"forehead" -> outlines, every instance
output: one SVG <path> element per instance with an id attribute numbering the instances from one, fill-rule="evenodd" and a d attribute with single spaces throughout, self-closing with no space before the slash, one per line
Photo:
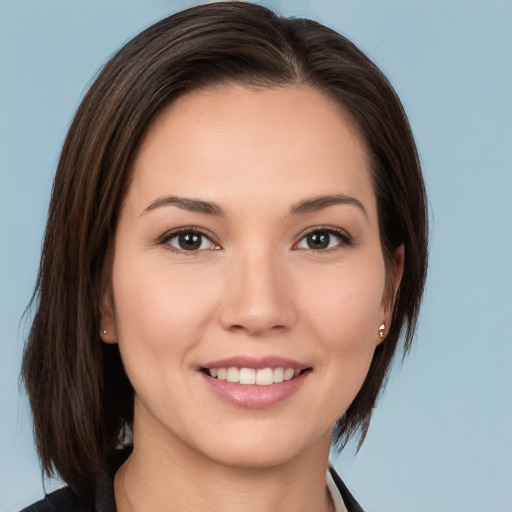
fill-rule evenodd
<path id="1" fill-rule="evenodd" d="M 139 202 L 152 201 L 154 195 L 169 193 L 191 197 L 198 196 L 221 202 L 243 197 L 248 203 L 262 201 L 282 203 L 320 194 L 333 193 L 356 194 L 361 201 L 373 203 L 374 199 L 369 170 L 369 160 L 363 140 L 347 114 L 337 105 L 320 93 L 308 87 L 294 86 L 255 89 L 236 85 L 223 86 L 187 93 L 160 112 L 148 128 L 136 156 L 133 179 L 128 195 Z"/>

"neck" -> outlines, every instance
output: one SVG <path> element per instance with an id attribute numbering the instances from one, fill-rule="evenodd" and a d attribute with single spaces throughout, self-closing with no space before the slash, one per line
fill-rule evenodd
<path id="1" fill-rule="evenodd" d="M 116 474 L 114 488 L 118 512 L 170 511 L 177 510 L 183 512 L 207 510 L 211 512 L 227 512 L 243 510 L 247 512 L 281 512 L 291 510 L 298 512 L 320 511 L 329 512 L 332 508 L 327 494 L 325 481 L 330 443 L 330 432 L 306 453 L 300 453 L 291 460 L 265 467 L 233 467 L 205 457 L 189 447 L 166 443 L 163 447 L 151 436 L 139 436 L 134 431 L 134 451 Z"/>

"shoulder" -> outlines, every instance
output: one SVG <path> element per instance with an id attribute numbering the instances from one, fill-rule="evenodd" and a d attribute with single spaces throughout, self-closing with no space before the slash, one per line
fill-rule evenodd
<path id="1" fill-rule="evenodd" d="M 45 498 L 37 502 L 36 502 L 20 511 L 21 512 L 93 512 L 93 509 L 85 506 L 79 502 L 73 492 L 68 487 L 64 487 L 45 496 Z"/>
<path id="2" fill-rule="evenodd" d="M 53 492 L 45 496 L 45 498 L 21 510 L 20 512 L 115 512 L 116 510 L 113 486 L 113 481 L 115 473 L 132 451 L 132 446 L 127 446 L 123 448 L 115 451 L 110 458 L 109 462 L 105 471 L 101 474 L 97 480 L 95 488 L 86 495 L 85 501 L 78 498 L 76 494 L 68 487 L 64 487 Z"/>

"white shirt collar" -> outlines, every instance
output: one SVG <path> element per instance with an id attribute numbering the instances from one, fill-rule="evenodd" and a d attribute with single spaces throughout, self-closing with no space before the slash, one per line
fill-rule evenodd
<path id="1" fill-rule="evenodd" d="M 335 512 L 348 512 L 345 506 L 341 495 L 331 475 L 329 469 L 326 475 L 326 479 L 327 487 L 333 500 Z"/>

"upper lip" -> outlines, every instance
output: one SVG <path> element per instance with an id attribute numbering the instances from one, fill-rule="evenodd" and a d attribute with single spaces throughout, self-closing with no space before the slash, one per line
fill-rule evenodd
<path id="1" fill-rule="evenodd" d="M 309 368 L 309 365 L 290 359 L 277 356 L 254 357 L 250 356 L 235 356 L 209 362 L 201 366 L 201 368 L 229 368 L 229 367 L 258 369 L 271 368 L 292 368 L 295 370 L 303 370 Z"/>

